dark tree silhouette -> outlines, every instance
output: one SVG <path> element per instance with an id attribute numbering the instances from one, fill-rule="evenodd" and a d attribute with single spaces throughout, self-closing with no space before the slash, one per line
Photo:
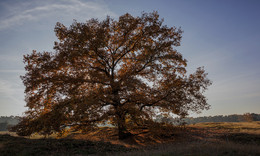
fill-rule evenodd
<path id="1" fill-rule="evenodd" d="M 118 20 L 114 20 L 108 17 L 103 21 L 92 19 L 84 23 L 75 22 L 68 28 L 58 22 L 54 30 L 60 42 L 55 42 L 54 53 L 48 52 L 38 52 L 34 51 L 30 54 L 23 57 L 27 74 L 21 77 L 25 86 L 26 99 L 28 110 L 25 117 L 15 128 L 19 135 L 29 135 L 34 132 L 45 134 L 49 134 L 55 132 L 62 132 L 64 128 L 69 126 L 78 130 L 85 130 L 90 127 L 97 126 L 97 124 L 105 121 L 109 121 L 118 127 L 118 133 L 120 140 L 130 135 L 129 130 L 135 125 L 141 125 L 146 121 L 151 121 L 157 112 L 173 113 L 182 116 L 187 115 L 189 111 L 198 111 L 209 108 L 203 93 L 211 83 L 206 74 L 203 68 L 198 68 L 194 74 L 187 75 L 185 67 L 187 62 L 180 53 L 175 50 L 173 46 L 179 46 L 182 35 L 182 30 L 164 25 L 157 12 L 151 13 L 144 13 L 139 17 L 134 17 L 129 14 L 121 15 Z"/>
<path id="2" fill-rule="evenodd" d="M 3 122 L 1 123 L 0 124 L 0 131 L 7 131 L 8 129 L 8 123 L 7 122 Z"/>
<path id="3" fill-rule="evenodd" d="M 237 114 L 227 115 L 207 116 L 194 118 L 192 117 L 184 118 L 183 120 L 189 124 L 199 123 L 204 122 L 247 122 L 256 121 L 260 121 L 260 114 L 250 113 L 246 113 L 242 115 Z"/>

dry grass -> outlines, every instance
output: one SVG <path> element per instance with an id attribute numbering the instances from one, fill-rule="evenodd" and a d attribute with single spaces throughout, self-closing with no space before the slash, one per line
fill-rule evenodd
<path id="1" fill-rule="evenodd" d="M 81 139 L 93 141 L 98 141 L 109 142 L 113 144 L 118 144 L 126 146 L 124 147 L 134 148 L 138 148 L 152 145 L 164 143 L 169 142 L 173 142 L 171 141 L 176 140 L 181 137 L 179 136 L 181 133 L 179 129 L 179 128 L 172 127 L 172 129 L 165 127 L 163 127 L 167 129 L 155 129 L 151 130 L 147 129 L 136 128 L 130 132 L 134 135 L 133 136 L 128 138 L 128 139 L 123 140 L 119 140 L 117 134 L 117 129 L 110 127 L 104 127 L 100 128 L 94 129 L 85 133 L 73 133 L 67 136 L 66 138 L 73 139 Z"/>
<path id="2" fill-rule="evenodd" d="M 228 133 L 241 133 L 256 134 L 260 134 L 260 122 L 258 121 L 254 122 L 226 122 L 208 123 L 200 123 L 193 125 L 189 126 L 192 127 L 197 127 L 212 130 L 222 130 Z"/>
<path id="3" fill-rule="evenodd" d="M 132 131 L 133 136 L 123 141 L 118 140 L 116 128 L 104 127 L 92 130 L 85 133 L 71 133 L 64 138 L 60 139 L 36 139 L 38 138 L 42 138 L 43 136 L 36 135 L 30 138 L 14 137 L 0 134 L 0 152 L 1 154 L 10 152 L 12 150 L 16 151 L 20 155 L 32 155 L 38 151 L 37 155 L 47 155 L 47 153 L 51 153 L 51 155 L 87 155 L 91 154 L 98 155 L 152 155 L 156 156 L 185 155 L 225 155 L 229 156 L 244 155 L 260 155 L 260 122 L 246 122 L 242 123 L 203 123 L 187 126 L 186 129 L 167 126 L 155 125 L 149 129 L 143 129 L 137 128 Z M 54 138 L 54 136 L 49 136 L 49 138 Z M 8 133 L 14 136 L 16 134 Z M 7 142 L 6 138 L 10 138 Z"/>
<path id="4" fill-rule="evenodd" d="M 33 155 L 37 156 L 46 155 L 55 155 L 59 156 L 68 155 L 92 155 L 105 154 L 109 152 L 111 153 L 111 152 L 115 153 L 116 152 L 129 151 L 130 149 L 125 147 L 121 145 L 114 145 L 110 143 L 102 142 L 96 142 L 84 140 L 68 139 L 31 139 L 20 137 L 16 137 L 8 135 L 0 135 L 0 155 L 3 156 L 14 156 L 18 155 L 29 156 Z"/>
<path id="5" fill-rule="evenodd" d="M 140 150 L 128 152 L 129 153 L 117 153 L 117 155 L 122 155 L 146 156 L 151 155 L 158 156 L 185 155 L 205 155 L 220 156 L 224 155 L 229 156 L 241 156 L 248 155 L 255 156 L 260 155 L 260 135 L 259 130 L 260 126 L 260 122 L 245 122 L 241 123 L 201 123 L 193 125 L 187 126 L 186 131 L 182 134 L 183 140 L 174 141 L 154 146 L 145 147 Z"/>
<path id="6" fill-rule="evenodd" d="M 218 141 L 220 142 L 188 142 L 176 143 L 159 145 L 159 146 L 151 148 L 145 148 L 141 150 L 132 151 L 127 153 L 117 153 L 116 155 L 137 156 L 181 156 L 183 155 L 188 156 L 192 155 L 205 156 L 209 155 L 212 156 L 221 156 L 225 155 L 230 156 L 228 155 L 240 156 L 249 155 L 253 156 L 260 155 L 260 150 L 259 146 L 255 145 L 248 145 L 238 144 L 231 142 L 224 142 Z"/>
<path id="7" fill-rule="evenodd" d="M 19 136 L 14 132 L 4 131 L 0 131 L 0 135 L 7 135 L 5 134 L 13 136 Z"/>

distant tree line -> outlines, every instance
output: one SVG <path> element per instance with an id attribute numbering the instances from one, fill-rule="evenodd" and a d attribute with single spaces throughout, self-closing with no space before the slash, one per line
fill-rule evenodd
<path id="1" fill-rule="evenodd" d="M 241 115 L 236 114 L 230 115 L 225 115 L 209 116 L 199 117 L 193 118 L 195 117 L 177 118 L 170 117 L 168 116 L 158 115 L 155 120 L 157 122 L 161 122 L 175 124 L 191 124 L 207 122 L 247 122 L 256 121 L 260 121 L 260 114 L 250 113 L 246 113 Z"/>
<path id="2" fill-rule="evenodd" d="M 18 116 L 0 116 L 0 131 L 7 131 L 9 127 L 13 126 L 18 124 L 20 117 Z"/>
<path id="3" fill-rule="evenodd" d="M 246 113 L 241 115 L 236 114 L 230 115 L 221 115 L 213 116 L 195 117 L 197 118 L 192 117 L 180 118 L 175 118 L 168 116 L 158 115 L 155 119 L 156 122 L 168 123 L 177 125 L 184 124 L 192 124 L 206 122 L 243 122 L 260 121 L 260 114 L 250 113 Z M 0 131 L 7 131 L 9 127 L 16 125 L 19 122 L 20 118 L 19 116 L 0 116 Z M 104 125 L 107 126 L 107 124 Z"/>
<path id="4" fill-rule="evenodd" d="M 193 118 L 192 117 L 186 118 L 184 120 L 187 124 L 191 124 L 205 122 L 247 122 L 256 121 L 260 121 L 260 114 L 250 113 L 246 113 L 241 115 L 236 114 L 230 115 L 222 115 L 212 116 L 208 116 Z"/>

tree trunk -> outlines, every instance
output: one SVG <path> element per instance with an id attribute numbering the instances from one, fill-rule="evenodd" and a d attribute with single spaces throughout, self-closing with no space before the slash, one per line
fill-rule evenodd
<path id="1" fill-rule="evenodd" d="M 120 140 L 127 138 L 132 135 L 131 134 L 131 133 L 127 131 L 125 120 L 125 113 L 123 109 L 122 108 L 120 101 L 118 85 L 115 84 L 113 80 L 112 84 L 114 85 L 111 85 L 112 89 L 112 93 L 114 96 L 113 100 L 116 112 L 117 123 L 118 127 L 118 135 Z"/>
<path id="2" fill-rule="evenodd" d="M 118 114 L 117 121 L 118 119 L 117 123 L 118 121 L 118 132 L 119 140 L 122 140 L 127 138 L 131 136 L 132 134 L 127 130 L 125 120 L 125 116 L 121 114 Z"/>

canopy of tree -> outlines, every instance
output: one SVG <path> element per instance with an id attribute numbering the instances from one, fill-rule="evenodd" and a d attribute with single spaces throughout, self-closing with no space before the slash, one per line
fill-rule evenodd
<path id="1" fill-rule="evenodd" d="M 85 23 L 79 23 L 75 21 L 69 28 L 58 22 L 54 30 L 60 42 L 55 42 L 54 48 L 55 52 L 39 52 L 33 51 L 31 54 L 24 56 L 25 68 L 27 72 L 22 78 L 25 87 L 26 99 L 28 110 L 25 117 L 14 129 L 21 135 L 29 135 L 35 132 L 45 134 L 49 134 L 55 132 L 61 132 L 68 126 L 77 130 L 86 130 L 96 125 L 101 122 L 109 121 L 113 124 L 118 127 L 118 133 L 120 140 L 129 135 L 128 130 L 136 126 L 142 126 L 150 122 L 155 117 L 158 112 L 173 113 L 181 116 L 185 116 L 191 111 L 196 112 L 210 108 L 203 93 L 211 83 L 206 74 L 203 68 L 198 68 L 194 74 L 187 75 L 185 69 L 187 61 L 173 48 L 180 45 L 182 34 L 182 30 L 164 25 L 157 12 L 151 13 L 144 13 L 139 17 L 134 17 L 129 14 L 121 15 L 117 21 L 109 17 L 102 21 L 93 18 Z"/>

